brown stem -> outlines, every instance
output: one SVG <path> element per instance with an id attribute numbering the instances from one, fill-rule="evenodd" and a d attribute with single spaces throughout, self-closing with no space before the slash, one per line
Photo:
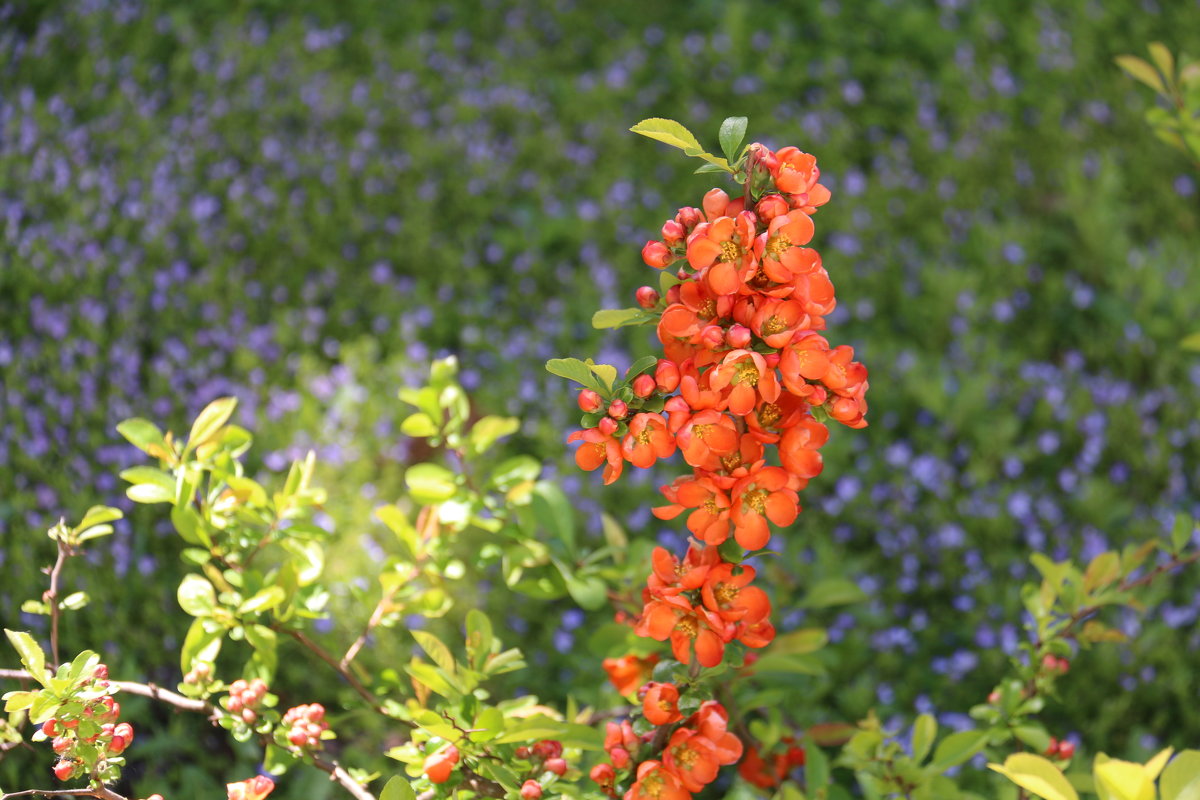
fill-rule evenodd
<path id="1" fill-rule="evenodd" d="M 343 767 L 335 762 L 326 762 L 314 756 L 312 760 L 313 766 L 329 774 L 330 780 L 338 783 L 350 793 L 357 800 L 376 800 L 374 796 L 351 776 Z"/>
<path id="2" fill-rule="evenodd" d="M 274 624 L 272 629 L 286 633 L 339 673 L 362 698 L 366 700 L 374 711 L 383 715 L 388 716 L 374 695 L 353 674 L 347 666 L 343 666 L 339 661 L 301 631 Z"/>
<path id="3" fill-rule="evenodd" d="M 391 593 L 385 593 L 380 599 L 375 608 L 363 631 L 347 650 L 338 664 L 339 670 L 348 670 L 349 665 L 357 655 L 364 645 L 372 630 L 379 625 L 391 600 Z"/>
<path id="4" fill-rule="evenodd" d="M 70 550 L 64 541 L 60 538 L 56 538 L 58 553 L 56 561 L 49 574 L 50 578 L 50 587 L 43 596 L 49 607 L 51 623 L 50 645 L 51 649 L 52 669 L 59 665 L 59 628 L 60 610 L 58 602 L 58 585 L 61 572 L 66 560 L 71 554 Z"/>
<path id="5" fill-rule="evenodd" d="M 19 791 L 0 795 L 0 800 L 10 800 L 10 798 L 26 797 L 38 795 L 49 797 L 60 797 L 65 796 L 101 798 L 101 800 L 128 800 L 123 796 L 105 787 L 101 786 L 99 788 L 43 790 L 37 789 Z"/>

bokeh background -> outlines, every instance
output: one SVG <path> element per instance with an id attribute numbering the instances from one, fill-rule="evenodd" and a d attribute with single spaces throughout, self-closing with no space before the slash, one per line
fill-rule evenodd
<path id="1" fill-rule="evenodd" d="M 633 476 L 614 492 L 574 469 L 562 440 L 577 416 L 572 391 L 541 369 L 546 358 L 573 355 L 624 365 L 650 350 L 646 330 L 598 333 L 588 326 L 594 308 L 630 305 L 635 287 L 654 280 L 637 253 L 663 220 L 714 185 L 674 152 L 626 131 L 645 116 L 678 118 L 710 144 L 724 115 L 749 115 L 751 139 L 816 152 L 834 200 L 819 213 L 817 240 L 842 301 L 830 327 L 871 368 L 870 429 L 834 432 L 824 475 L 810 486 L 772 577 L 784 597 L 819 577 L 849 576 L 871 601 L 818 614 L 779 610 L 782 626 L 830 625 L 832 678 L 797 681 L 797 705 L 811 721 L 858 719 L 870 709 L 901 721 L 928 709 L 953 728 L 996 682 L 1022 635 L 1019 590 L 1032 550 L 1082 557 L 1158 534 L 1176 510 L 1200 511 L 1200 360 L 1177 345 L 1199 322 L 1197 174 L 1141 122 L 1152 99 L 1112 64 L 1154 40 L 1200 54 L 1200 7 L 1195 2 L 1056 0 L 590 3 L 571 0 L 347 2 L 89 0 L 0 4 L 0 612 L 4 626 L 44 630 L 44 619 L 19 613 L 22 600 L 39 596 L 54 549 L 44 529 L 96 502 L 125 506 L 130 517 L 67 576 L 94 601 L 65 622 L 65 649 L 101 648 L 116 673 L 174 684 L 184 616 L 174 602 L 179 544 L 160 513 L 130 509 L 115 473 L 141 459 L 113 430 L 119 419 L 143 415 L 179 430 L 213 397 L 236 394 L 239 422 L 259 435 L 250 462 L 265 474 L 315 446 L 342 571 L 372 562 L 385 542 L 370 509 L 397 496 L 409 452 L 395 389 L 422 379 L 433 356 L 455 353 L 480 411 L 520 415 L 524 426 L 507 447 L 545 459 L 597 535 L 602 507 L 638 535 L 678 544 L 680 528 L 649 516 L 657 485 L 674 470 Z M 1047 725 L 1088 747 L 1137 757 L 1158 744 L 1197 745 L 1200 578 L 1194 570 L 1158 589 L 1153 611 L 1115 620 L 1134 640 L 1081 654 Z M 256 754 L 206 732 L 203 723 L 129 700 L 140 733 L 130 791 L 191 796 L 254 771 Z M 604 617 L 493 594 L 481 594 L 537 666 L 520 678 L 544 697 L 608 701 L 587 635 Z M 43 785 L 50 753 L 0 760 L 0 781 Z M 284 678 L 319 699 L 338 690 L 300 669 Z M 298 777 L 280 790 L 284 797 L 329 797 L 329 787 Z M 348 588 L 336 608 L 349 621 L 366 615 Z M 350 718 L 338 730 L 379 724 Z"/>

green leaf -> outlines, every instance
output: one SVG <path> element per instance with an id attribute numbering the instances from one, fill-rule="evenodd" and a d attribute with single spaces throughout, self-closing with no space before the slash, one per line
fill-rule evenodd
<path id="1" fill-rule="evenodd" d="M 24 710 L 30 708 L 38 696 L 37 692 L 25 691 L 15 691 L 4 694 L 3 698 L 5 702 L 4 711 L 9 713 Z"/>
<path id="2" fill-rule="evenodd" d="M 482 670 L 491 652 L 494 638 L 493 627 L 488 616 L 478 609 L 472 608 L 466 613 L 466 647 L 471 666 L 477 670 Z"/>
<path id="3" fill-rule="evenodd" d="M 921 763 L 929 753 L 936 738 L 938 726 L 935 718 L 929 714 L 921 714 L 914 723 L 912 735 L 911 754 L 915 763 Z"/>
<path id="4" fill-rule="evenodd" d="M 725 173 L 729 171 L 720 165 L 709 163 L 705 163 L 696 169 L 692 174 L 719 173 Z"/>
<path id="5" fill-rule="evenodd" d="M 719 142 L 725 156 L 730 163 L 736 161 L 739 148 L 744 138 L 748 124 L 748 117 L 728 117 L 722 122 L 719 132 Z"/>
<path id="6" fill-rule="evenodd" d="M 78 610 L 84 607 L 88 604 L 89 600 L 87 593 L 80 591 L 69 594 L 59 602 L 60 609 L 69 610 Z"/>
<path id="7" fill-rule="evenodd" d="M 448 673 L 456 673 L 457 666 L 453 655 L 449 648 L 437 637 L 431 633 L 419 630 L 411 630 L 410 633 L 432 661 Z"/>
<path id="8" fill-rule="evenodd" d="M 585 362 L 573 358 L 547 360 L 545 367 L 550 373 L 573 381 L 602 394 L 607 394 L 607 388 L 601 385 Z"/>
<path id="9" fill-rule="evenodd" d="M 1169 49 L 1162 42 L 1152 42 L 1147 46 L 1152 60 L 1162 74 L 1166 76 L 1167 82 L 1172 82 L 1175 71 L 1174 59 Z"/>
<path id="10" fill-rule="evenodd" d="M 157 484 L 145 483 L 131 486 L 126 489 L 126 495 L 135 502 L 145 504 L 168 503 L 175 503 L 175 493 L 173 489 L 169 489 Z"/>
<path id="11" fill-rule="evenodd" d="M 187 449 L 191 451 L 214 438 L 231 416 L 237 405 L 237 397 L 224 397 L 213 401 L 203 409 L 194 422 L 188 437 Z"/>
<path id="12" fill-rule="evenodd" d="M 216 593 L 211 583 L 201 576 L 194 574 L 187 574 L 181 582 L 177 592 L 178 602 L 185 612 L 195 617 L 207 617 L 212 615 L 216 604 Z"/>
<path id="13" fill-rule="evenodd" d="M 700 148 L 684 150 L 686 155 L 699 158 L 717 167 L 722 171 L 727 172 L 733 172 L 725 158 L 715 156 L 701 149 Z"/>
<path id="14" fill-rule="evenodd" d="M 47 685 L 45 654 L 34 638 L 26 632 L 18 632 L 5 629 L 5 634 L 18 654 L 21 662 L 27 672 L 36 680 L 44 686 Z"/>
<path id="15" fill-rule="evenodd" d="M 98 525 L 118 520 L 123 518 L 123 513 L 118 509 L 106 506 L 98 505 L 89 508 L 80 522 L 75 528 L 75 532 L 81 532 Z"/>
<path id="16" fill-rule="evenodd" d="M 1180 345 L 1183 349 L 1200 352 L 1200 331 L 1187 335 L 1180 343 Z"/>
<path id="17" fill-rule="evenodd" d="M 429 463 L 419 463 L 409 468 L 405 474 L 405 481 L 414 500 L 422 504 L 434 504 L 450 499 L 457 491 L 454 473 L 440 465 Z"/>
<path id="18" fill-rule="evenodd" d="M 204 618 L 196 618 L 189 628 L 181 648 L 181 671 L 186 674 L 194 667 L 196 662 L 213 663 L 220 651 L 224 635 L 224 629 L 215 627 L 211 630 L 206 627 Z"/>
<path id="19" fill-rule="evenodd" d="M 828 635 L 826 629 L 816 628 L 808 628 L 793 631 L 777 636 L 765 655 L 796 654 L 805 654 L 814 652 L 824 647 L 828 640 Z"/>
<path id="20" fill-rule="evenodd" d="M 606 605 L 607 601 L 607 585 L 601 578 L 594 576 L 582 577 L 563 570 L 562 574 L 568 590 L 571 596 L 579 606 L 587 610 L 596 610 Z"/>
<path id="21" fill-rule="evenodd" d="M 1013 732 L 1017 739 L 1024 743 L 1033 753 L 1041 753 L 1046 751 L 1050 744 L 1050 736 L 1040 724 L 1026 724 L 1014 726 Z"/>
<path id="22" fill-rule="evenodd" d="M 379 796 L 379 800 L 416 800 L 416 794 L 408 780 L 400 776 L 393 776 L 387 783 Z"/>
<path id="23" fill-rule="evenodd" d="M 1115 58 L 1116 64 L 1123 70 L 1132 77 L 1153 89 L 1160 94 L 1167 95 L 1167 91 L 1162 79 L 1155 68 L 1145 61 L 1132 55 L 1122 55 Z"/>
<path id="24" fill-rule="evenodd" d="M 1084 577 L 1083 587 L 1085 592 L 1090 592 L 1108 585 L 1120 577 L 1120 560 L 1118 554 L 1112 551 L 1106 551 L 1093 558 L 1086 569 Z"/>
<path id="25" fill-rule="evenodd" d="M 497 737 L 503 732 L 505 725 L 505 718 L 503 713 L 500 709 L 493 707 L 485 707 L 476 717 L 471 726 L 473 732 L 467 735 L 472 742 L 487 742 Z"/>
<path id="26" fill-rule="evenodd" d="M 532 482 L 540 475 L 542 468 L 541 462 L 529 455 L 519 455 L 504 460 L 495 467 L 490 478 L 491 484 L 501 491 L 507 491 L 522 483 Z"/>
<path id="27" fill-rule="evenodd" d="M 574 553 L 576 548 L 575 525 L 575 512 L 567 496 L 557 484 L 547 481 L 538 481 L 533 488 L 532 499 L 532 508 L 540 526 L 554 538 L 561 540 L 569 553 Z"/>
<path id="28" fill-rule="evenodd" d="M 1162 772 L 1159 782 L 1160 800 L 1200 800 L 1200 750 L 1183 750 L 1178 753 Z"/>
<path id="29" fill-rule="evenodd" d="M 413 678 L 424 685 L 432 691 L 453 701 L 457 699 L 461 694 L 454 690 L 445 676 L 433 665 L 424 662 L 414 661 L 404 667 L 406 671 Z"/>
<path id="30" fill-rule="evenodd" d="M 639 308 L 626 308 L 622 309 L 605 309 L 596 311 L 592 318 L 592 326 L 596 329 L 614 329 L 629 326 L 650 324 L 658 319 L 658 315 Z"/>
<path id="31" fill-rule="evenodd" d="M 594 364 L 590 358 L 585 363 L 591 371 L 608 391 L 612 390 L 617 378 L 617 371 L 615 367 L 605 364 Z"/>
<path id="32" fill-rule="evenodd" d="M 201 546 L 205 548 L 211 548 L 212 542 L 207 530 L 205 522 L 198 512 L 189 505 L 175 504 L 171 511 L 171 517 L 172 523 L 180 537 L 187 543 Z"/>
<path id="33" fill-rule="evenodd" d="M 439 432 L 439 427 L 428 414 L 421 412 L 417 412 L 404 419 L 400 427 L 401 432 L 406 436 L 415 437 L 428 437 L 437 435 Z"/>
<path id="34" fill-rule="evenodd" d="M 702 149 L 698 139 L 685 127 L 676 121 L 662 118 L 648 118 L 631 127 L 630 131 L 683 150 L 696 149 Z"/>
<path id="35" fill-rule="evenodd" d="M 831 578 L 819 581 L 811 586 L 801 602 L 801 606 L 811 608 L 819 608 L 863 602 L 868 599 L 866 593 L 853 581 L 843 578 Z"/>
<path id="36" fill-rule="evenodd" d="M 940 742 L 934 752 L 932 760 L 927 768 L 928 775 L 940 775 L 950 768 L 966 761 L 982 750 L 986 746 L 989 736 L 989 730 L 969 730 L 950 734 Z"/>
<path id="37" fill-rule="evenodd" d="M 150 455 L 165 459 L 168 455 L 168 449 L 163 432 L 153 422 L 140 418 L 131 418 L 120 423 L 115 427 L 118 433 L 137 448 Z"/>
<path id="38" fill-rule="evenodd" d="M 1190 541 L 1196 526 L 1196 520 L 1189 515 L 1182 513 L 1178 513 L 1175 517 L 1171 535 L 1172 549 L 1177 554 L 1183 551 Z"/>
<path id="39" fill-rule="evenodd" d="M 255 660 L 261 668 L 262 672 L 258 676 L 269 682 L 275 671 L 278 661 L 278 638 L 276 632 L 267 626 L 259 624 L 243 626 L 246 641 L 255 649 Z"/>
<path id="40" fill-rule="evenodd" d="M 283 588 L 277 585 L 272 585 L 261 590 L 241 604 L 238 609 L 238 615 L 245 615 L 267 611 L 277 606 L 286 600 L 286 593 Z"/>
<path id="41" fill-rule="evenodd" d="M 806 756 L 805 771 L 806 790 L 810 795 L 829 784 L 830 770 L 828 758 L 822 749 L 810 737 L 805 736 L 803 741 Z"/>
<path id="42" fill-rule="evenodd" d="M 517 432 L 520 428 L 520 420 L 514 417 L 502 417 L 489 415 L 482 418 L 472 427 L 468 437 L 468 450 L 473 453 L 478 454 L 484 453 L 493 446 L 496 441 Z"/>
<path id="43" fill-rule="evenodd" d="M 995 770 L 1021 788 L 1046 800 L 1080 800 L 1074 788 L 1058 768 L 1047 759 L 1030 753 L 1016 753 L 1004 760 L 1004 765 L 996 764 L 988 764 L 988 769 Z"/>

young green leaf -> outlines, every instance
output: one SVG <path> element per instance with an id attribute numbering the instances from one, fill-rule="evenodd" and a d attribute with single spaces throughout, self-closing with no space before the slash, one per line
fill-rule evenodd
<path id="1" fill-rule="evenodd" d="M 194 422 L 188 437 L 187 449 L 191 451 L 214 438 L 230 417 L 235 409 L 238 401 L 236 397 L 224 397 L 213 401 L 203 409 Z"/>
<path id="2" fill-rule="evenodd" d="M 604 395 L 607 390 L 601 385 L 585 362 L 574 358 L 549 359 L 545 366 L 548 372 L 575 382 Z"/>
<path id="3" fill-rule="evenodd" d="M 629 129 L 633 132 L 683 150 L 693 149 L 702 150 L 701 145 L 694 135 L 683 125 L 673 120 L 658 118 L 650 118 L 641 121 Z"/>
<path id="4" fill-rule="evenodd" d="M 599 329 L 618 328 L 628 326 L 649 324 L 657 320 L 657 315 L 649 313 L 641 308 L 627 308 L 623 309 L 605 309 L 597 311 L 593 314 L 592 321 L 593 328 Z"/>
<path id="5" fill-rule="evenodd" d="M 748 124 L 748 117 L 727 117 L 721 125 L 719 133 L 719 142 L 723 152 L 730 164 L 736 161 L 738 150 L 745 135 Z"/>
<path id="6" fill-rule="evenodd" d="M 46 685 L 46 668 L 45 654 L 34 638 L 26 632 L 18 632 L 5 629 L 5 634 L 18 654 L 22 664 L 32 677 L 40 683 Z"/>
<path id="7" fill-rule="evenodd" d="M 1046 800 L 1078 800 L 1077 792 L 1060 770 L 1051 762 L 1043 757 L 1028 753 L 1019 753 L 1008 757 L 1003 765 L 988 764 L 989 768 L 1003 775 L 1027 791 Z"/>
<path id="8" fill-rule="evenodd" d="M 1142 59 L 1131 55 L 1124 55 L 1116 57 L 1115 61 L 1119 67 L 1132 77 L 1165 96 L 1167 91 L 1162 79 L 1155 68 Z"/>
<path id="9" fill-rule="evenodd" d="M 409 782 L 404 778 L 400 776 L 394 776 L 388 781 L 379 797 L 379 800 L 415 800 L 416 796 L 415 792 Z"/>
<path id="10" fill-rule="evenodd" d="M 913 760 L 918 764 L 923 761 L 930 751 L 936 737 L 938 726 L 935 718 L 929 714 L 921 714 L 915 722 L 913 727 L 911 747 Z"/>

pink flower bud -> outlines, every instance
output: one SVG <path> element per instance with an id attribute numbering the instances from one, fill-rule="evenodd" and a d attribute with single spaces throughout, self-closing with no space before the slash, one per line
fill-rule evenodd
<path id="1" fill-rule="evenodd" d="M 607 436 L 613 435 L 616 431 L 618 426 L 616 421 L 610 417 L 604 417 L 599 422 L 597 426 L 601 433 Z"/>
<path id="2" fill-rule="evenodd" d="M 729 202 L 729 197 L 727 193 L 719 188 L 714 188 L 705 194 L 702 202 L 702 206 L 707 220 L 711 222 L 720 217 L 725 215 Z"/>
<path id="3" fill-rule="evenodd" d="M 308 737 L 304 731 L 294 728 L 288 733 L 287 740 L 293 745 L 297 747 L 303 747 L 307 742 Z"/>
<path id="4" fill-rule="evenodd" d="M 657 269 L 663 269 L 675 261 L 675 257 L 667 246 L 660 241 L 654 240 L 649 240 L 642 249 L 642 258 L 647 265 Z"/>
<path id="5" fill-rule="evenodd" d="M 732 347 L 740 349 L 748 346 L 751 340 L 752 335 L 750 329 L 740 324 L 736 324 L 731 327 L 726 335 L 726 341 Z"/>
<path id="6" fill-rule="evenodd" d="M 622 419 L 626 417 L 628 413 L 628 408 L 626 403 L 619 399 L 614 399 L 608 407 L 607 411 L 608 415 L 614 419 Z"/>
<path id="7" fill-rule="evenodd" d="M 578 405 L 580 409 L 586 413 L 592 413 L 600 410 L 602 403 L 600 395 L 595 391 L 588 389 L 583 389 L 578 396 Z"/>
<path id="8" fill-rule="evenodd" d="M 655 373 L 655 379 L 657 387 L 662 393 L 669 393 L 676 390 L 680 382 L 680 374 L 679 367 L 672 361 L 665 359 L 659 359 Z"/>
<path id="9" fill-rule="evenodd" d="M 609 753 L 613 766 L 617 769 L 624 769 L 629 765 L 631 758 L 629 752 L 625 749 L 621 747 L 614 747 Z"/>
<path id="10" fill-rule="evenodd" d="M 538 782 L 533 780 L 528 780 L 521 786 L 520 795 L 523 800 L 537 800 L 542 797 L 543 792 L 542 788 Z"/>
<path id="11" fill-rule="evenodd" d="M 660 295 L 656 290 L 649 286 L 642 286 L 635 293 L 636 301 L 641 308 L 648 310 L 655 308 L 659 301 Z"/>
<path id="12" fill-rule="evenodd" d="M 257 719 L 257 713 L 253 710 L 245 707 L 241 713 L 242 720 L 248 725 L 253 724 Z"/>
<path id="13" fill-rule="evenodd" d="M 708 325 L 701 332 L 701 345 L 710 350 L 715 350 L 724 346 L 725 342 L 725 331 L 721 326 L 715 325 Z"/>
<path id="14" fill-rule="evenodd" d="M 668 220 L 663 225 L 661 231 L 662 240 L 668 245 L 673 246 L 682 241 L 687 236 L 687 229 L 678 220 Z"/>
<path id="15" fill-rule="evenodd" d="M 559 776 L 564 775 L 568 769 L 568 764 L 563 758 L 551 758 L 546 761 L 545 765 L 545 769 Z"/>
<path id="16" fill-rule="evenodd" d="M 109 676 L 109 672 L 107 666 L 104 664 L 99 664 L 94 668 L 93 677 L 97 680 L 107 680 Z"/>
<path id="17" fill-rule="evenodd" d="M 684 228 L 689 234 L 703 219 L 702 212 L 698 209 L 693 207 L 680 208 L 675 218 Z"/>
<path id="18" fill-rule="evenodd" d="M 765 196 L 759 201 L 755 208 L 756 213 L 762 222 L 768 223 L 776 217 L 787 213 L 790 209 L 788 203 L 781 195 L 775 194 Z"/>
<path id="19" fill-rule="evenodd" d="M 615 772 L 612 765 L 605 763 L 601 763 L 594 766 L 590 772 L 590 779 L 602 786 L 607 786 L 612 784 L 615 779 Z"/>
<path id="20" fill-rule="evenodd" d="M 653 394 L 656 388 L 656 382 L 654 377 L 648 374 L 643 374 L 635 378 L 633 382 L 632 387 L 634 394 L 640 398 L 645 398 Z"/>

